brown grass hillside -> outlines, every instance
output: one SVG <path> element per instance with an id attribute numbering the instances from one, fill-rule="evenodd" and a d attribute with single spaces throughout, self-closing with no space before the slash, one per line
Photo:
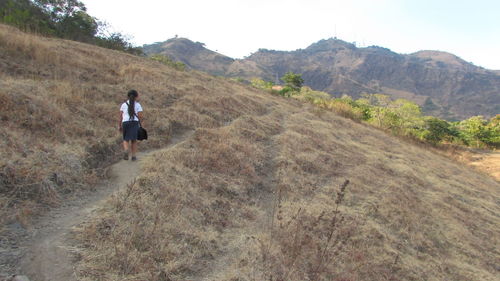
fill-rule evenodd
<path id="1" fill-rule="evenodd" d="M 162 148 L 176 130 L 190 128 L 195 133 L 183 143 L 154 153 L 146 160 L 139 178 L 122 192 L 110 198 L 106 208 L 77 230 L 77 272 L 80 280 L 401 280 L 496 280 L 499 272 L 500 184 L 491 178 L 441 156 L 388 135 L 380 131 L 296 101 L 283 99 L 236 83 L 197 72 L 181 72 L 149 60 L 74 42 L 36 37 L 0 25 L 0 108 L 1 132 L 0 189 L 4 224 L 27 217 L 42 206 L 56 204 L 72 191 L 91 187 L 103 173 L 100 169 L 115 159 L 118 149 L 116 111 L 127 89 L 134 88 L 142 93 L 141 102 L 146 111 L 146 125 L 152 135 L 146 144 L 150 148 Z"/>

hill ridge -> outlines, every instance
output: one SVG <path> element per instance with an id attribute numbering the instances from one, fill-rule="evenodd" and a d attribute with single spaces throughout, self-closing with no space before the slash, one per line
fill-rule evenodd
<path id="1" fill-rule="evenodd" d="M 147 54 L 159 53 L 167 55 L 186 63 L 193 68 L 217 75 L 250 79 L 257 77 L 273 82 L 288 71 L 292 71 L 303 74 L 306 85 L 318 90 L 325 91 L 337 97 L 346 94 L 356 98 L 363 93 L 385 93 L 395 98 L 404 98 L 409 99 L 423 106 L 428 98 L 438 107 L 430 109 L 423 108 L 426 113 L 450 120 L 465 119 L 474 115 L 482 115 L 488 118 L 500 113 L 500 76 L 497 71 L 485 69 L 467 62 L 455 55 L 446 52 L 424 50 L 410 54 L 399 54 L 383 47 L 373 46 L 358 48 L 354 44 L 335 38 L 329 38 L 313 43 L 304 49 L 284 51 L 261 49 L 242 59 L 235 59 L 219 54 L 215 55 L 206 55 L 209 50 L 205 48 L 194 55 L 183 55 L 176 51 L 180 46 L 172 48 L 176 41 L 170 41 L 171 45 L 163 47 L 144 45 L 144 49 Z"/>

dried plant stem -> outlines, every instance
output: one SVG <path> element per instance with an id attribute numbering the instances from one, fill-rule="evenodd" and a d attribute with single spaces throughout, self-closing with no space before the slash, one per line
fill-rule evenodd
<path id="1" fill-rule="evenodd" d="M 349 180 L 345 180 L 341 186 L 340 190 L 337 194 L 337 198 L 335 202 L 336 206 L 335 205 L 334 215 L 332 219 L 328 236 L 326 243 L 319 257 L 317 266 L 314 271 L 314 276 L 313 280 L 317 280 L 319 273 L 320 268 L 324 265 L 325 257 L 331 245 L 337 245 L 340 240 L 339 236 L 335 241 L 335 243 L 331 244 L 332 239 L 337 228 L 336 228 L 338 221 L 339 207 L 343 200 L 346 188 L 349 183 Z"/>

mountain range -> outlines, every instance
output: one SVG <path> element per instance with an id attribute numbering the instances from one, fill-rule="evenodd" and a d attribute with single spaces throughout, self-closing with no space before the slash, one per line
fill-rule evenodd
<path id="1" fill-rule="evenodd" d="M 476 115 L 491 117 L 500 112 L 500 71 L 484 69 L 447 52 L 435 51 L 421 51 L 410 54 L 400 54 L 379 46 L 359 48 L 354 44 L 333 38 L 318 41 L 306 48 L 293 51 L 281 51 L 262 49 L 242 59 L 235 59 L 213 51 L 206 48 L 203 43 L 195 42 L 185 38 L 173 38 L 166 41 L 143 46 L 147 55 L 162 54 L 184 63 L 190 68 L 207 72 L 215 75 L 242 78 L 248 80 L 256 77 L 279 83 L 279 79 L 288 71 L 302 74 L 306 85 L 316 90 L 325 91 L 336 97 L 347 95 L 357 99 L 364 93 L 383 93 L 395 98 L 403 98 L 413 101 L 422 106 L 424 113 L 441 117 L 450 120 L 464 119 Z"/>

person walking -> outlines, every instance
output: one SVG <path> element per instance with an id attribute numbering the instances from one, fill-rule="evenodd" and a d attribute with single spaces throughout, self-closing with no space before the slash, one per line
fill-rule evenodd
<path id="1" fill-rule="evenodd" d="M 120 122 L 119 126 L 120 130 L 123 134 L 123 144 L 124 152 L 123 159 L 128 161 L 130 153 L 132 162 L 137 160 L 136 153 L 137 155 L 138 144 L 137 140 L 140 123 L 138 123 L 143 121 L 142 114 L 143 108 L 138 101 L 140 96 L 136 90 L 130 90 L 127 95 L 129 99 L 121 105 L 120 112 Z"/>

